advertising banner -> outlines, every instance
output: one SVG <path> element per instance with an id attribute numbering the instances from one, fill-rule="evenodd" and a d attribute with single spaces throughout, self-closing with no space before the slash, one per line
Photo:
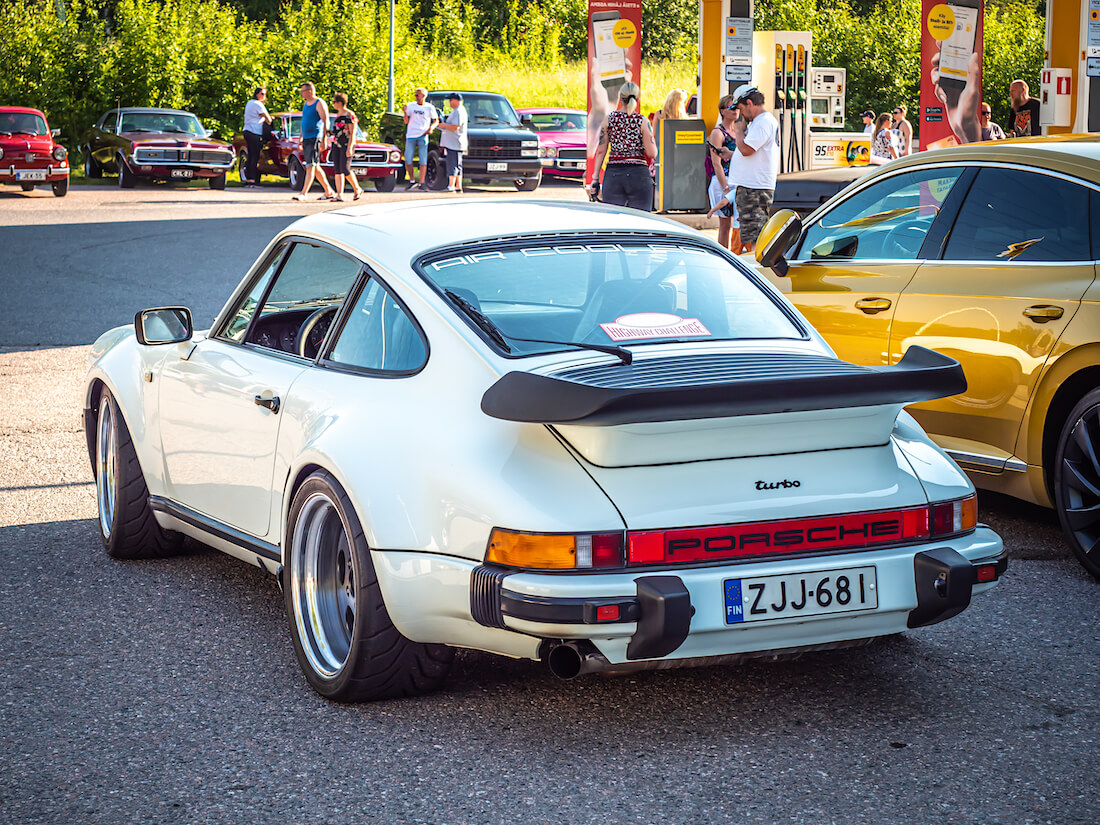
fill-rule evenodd
<path id="1" fill-rule="evenodd" d="M 810 169 L 822 169 L 870 165 L 870 155 L 871 135 L 863 133 L 810 133 Z"/>
<path id="2" fill-rule="evenodd" d="M 924 150 L 981 141 L 980 110 L 982 82 L 983 25 L 983 0 L 951 0 L 947 3 L 936 0 L 922 0 L 921 75 L 919 126 L 920 149 Z"/>
<path id="3" fill-rule="evenodd" d="M 587 168 L 585 183 L 590 184 L 597 171 L 593 167 L 601 129 L 610 111 L 619 107 L 619 90 L 624 83 L 630 81 L 641 86 L 641 25 L 642 9 L 641 0 L 589 0 L 588 45 L 588 97 Z M 649 99 L 649 108 L 659 108 L 663 100 L 655 102 Z"/>

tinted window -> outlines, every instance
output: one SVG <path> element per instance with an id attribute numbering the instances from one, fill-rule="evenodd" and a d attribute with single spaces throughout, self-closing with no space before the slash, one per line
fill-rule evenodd
<path id="1" fill-rule="evenodd" d="M 552 132 L 582 132 L 586 130 L 587 117 L 584 113 L 558 112 L 552 113 L 537 113 L 529 115 L 534 129 L 537 133 Z"/>
<path id="2" fill-rule="evenodd" d="M 1077 184 L 1047 175 L 1011 169 L 983 168 L 978 173 L 966 197 L 950 235 L 944 255 L 947 260 L 1016 261 L 1022 262 L 1091 260 L 1088 221 L 1089 190 Z"/>
<path id="3" fill-rule="evenodd" d="M 708 340 L 801 337 L 801 332 L 773 298 L 745 270 L 716 253 L 700 247 L 663 241 L 604 241 L 547 243 L 546 239 L 519 246 L 445 252 L 425 262 L 420 271 L 449 298 L 462 318 L 475 326 L 463 304 L 487 317 L 509 339 L 508 350 L 516 355 L 559 350 L 560 346 L 513 339 L 520 338 L 611 344 L 667 343 L 672 340 Z"/>
<path id="4" fill-rule="evenodd" d="M 0 134 L 7 135 L 44 135 L 48 133 L 45 121 L 40 115 L 22 112 L 5 112 L 0 115 Z"/>
<path id="5" fill-rule="evenodd" d="M 400 372 L 415 371 L 422 366 L 427 356 L 426 346 L 415 325 L 401 306 L 381 284 L 372 278 L 362 290 L 328 358 L 335 363 L 370 370 Z"/>
<path id="6" fill-rule="evenodd" d="M 474 94 L 464 94 L 463 104 L 467 110 L 470 123 L 519 125 L 519 119 L 511 105 L 505 98 L 493 96 L 482 96 Z M 441 117 L 445 117 L 450 110 L 447 93 L 428 96 L 427 102 L 435 106 Z"/>
<path id="7" fill-rule="evenodd" d="M 801 260 L 829 259 L 834 260 L 912 260 L 916 258 L 932 224 L 962 170 L 957 168 L 926 169 L 895 175 L 871 185 L 851 196 L 823 216 L 807 230 L 797 258 Z"/>

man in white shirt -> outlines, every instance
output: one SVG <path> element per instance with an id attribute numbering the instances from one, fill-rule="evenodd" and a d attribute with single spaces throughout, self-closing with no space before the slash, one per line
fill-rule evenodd
<path id="1" fill-rule="evenodd" d="M 427 90 L 419 86 L 415 91 L 415 102 L 405 104 L 403 112 L 403 118 L 406 125 L 405 158 L 405 166 L 407 182 L 406 189 L 424 189 L 426 179 L 428 138 L 431 132 L 439 123 L 438 112 L 432 104 L 426 102 Z M 419 162 L 419 183 L 414 182 L 412 164 L 414 153 Z"/>
<path id="2" fill-rule="evenodd" d="M 449 97 L 451 110 L 445 121 L 438 124 L 441 131 L 440 146 L 444 150 L 448 179 L 447 192 L 461 192 L 462 166 L 462 156 L 468 147 L 467 129 L 468 114 L 464 106 L 461 92 L 452 92 Z"/>
<path id="3" fill-rule="evenodd" d="M 245 106 L 243 134 L 246 145 L 246 168 L 238 169 L 242 183 L 250 187 L 259 185 L 259 177 L 257 166 L 263 142 L 264 126 L 271 123 L 273 119 L 267 110 L 264 102 L 266 98 L 266 88 L 261 86 L 256 89 L 253 96 Z"/>
<path id="4" fill-rule="evenodd" d="M 754 250 L 758 235 L 769 217 L 779 168 L 778 121 L 764 106 L 764 94 L 749 84 L 743 84 L 734 91 L 734 105 L 740 112 L 741 118 L 733 123 L 734 136 L 737 146 L 732 158 L 728 178 L 736 184 L 735 201 L 740 224 L 742 243 L 750 252 Z"/>
<path id="5" fill-rule="evenodd" d="M 874 112 L 870 110 L 866 110 L 861 113 L 861 117 L 864 124 L 864 134 L 869 134 L 873 135 L 874 131 L 874 121 L 876 116 Z"/>

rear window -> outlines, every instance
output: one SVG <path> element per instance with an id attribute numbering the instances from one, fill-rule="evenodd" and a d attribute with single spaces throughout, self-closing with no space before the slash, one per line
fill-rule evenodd
<path id="1" fill-rule="evenodd" d="M 457 313 L 477 329 L 479 312 L 505 337 L 508 353 L 522 355 L 561 350 L 561 345 L 514 340 L 520 338 L 621 346 L 688 341 L 763 339 L 801 339 L 803 334 L 781 303 L 748 272 L 726 258 L 703 247 L 677 243 L 591 239 L 556 243 L 541 242 L 443 252 L 422 260 L 418 266 L 423 277 L 444 294 Z"/>

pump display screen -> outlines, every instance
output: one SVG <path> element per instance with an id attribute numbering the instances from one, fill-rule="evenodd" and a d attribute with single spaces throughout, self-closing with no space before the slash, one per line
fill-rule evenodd
<path id="1" fill-rule="evenodd" d="M 811 98 L 811 114 L 829 114 L 829 101 L 825 98 Z"/>

